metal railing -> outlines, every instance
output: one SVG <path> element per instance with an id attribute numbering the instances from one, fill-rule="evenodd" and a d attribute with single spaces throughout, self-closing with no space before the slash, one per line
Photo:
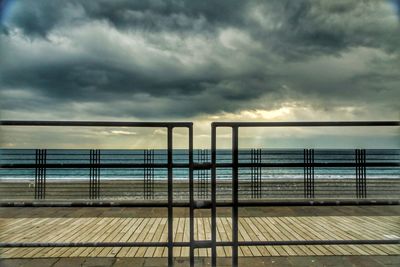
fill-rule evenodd
<path id="1" fill-rule="evenodd" d="M 283 241 L 238 241 L 238 229 L 239 207 L 254 206 L 295 206 L 370 205 L 400 205 L 399 199 L 367 199 L 367 189 L 366 168 L 399 168 L 399 161 L 376 160 L 368 161 L 366 151 L 357 149 L 351 162 L 325 160 L 321 162 L 318 157 L 322 152 L 310 149 L 292 152 L 281 152 L 299 156 L 296 161 L 284 162 L 263 160 L 263 155 L 270 152 L 261 150 L 239 151 L 239 127 L 346 127 L 350 126 L 365 127 L 399 127 L 399 121 L 350 122 L 318 122 L 254 123 L 214 122 L 211 127 L 211 163 L 206 152 L 199 152 L 198 162 L 194 163 L 193 136 L 193 123 L 139 122 L 98 122 L 0 121 L 0 126 L 26 126 L 109 127 L 159 127 L 167 129 L 167 145 L 165 161 L 156 162 L 157 152 L 146 150 L 143 154 L 143 161 L 119 162 L 108 161 L 104 162 L 105 152 L 97 150 L 90 150 L 88 162 L 50 163 L 49 154 L 44 150 L 35 150 L 35 163 L 0 163 L 0 170 L 35 169 L 35 198 L 43 200 L 46 196 L 48 170 L 66 169 L 89 170 L 89 197 L 93 201 L 48 202 L 44 201 L 25 203 L 24 206 L 75 206 L 168 207 L 168 242 L 94 242 L 66 243 L 0 243 L 0 247 L 161 247 L 168 247 L 168 265 L 173 266 L 173 248 L 185 246 L 190 248 L 190 266 L 194 265 L 194 250 L 201 248 L 211 248 L 211 266 L 216 266 L 217 246 L 232 246 L 232 266 L 238 266 L 238 246 L 306 245 L 391 244 L 400 244 L 400 239 L 370 240 L 317 240 L 297 241 L 293 240 Z M 104 183 L 100 180 L 106 169 L 130 169 L 143 171 L 143 198 L 150 201 L 133 202 L 129 201 L 97 201 L 102 198 Z M 322 168 L 349 168 L 355 171 L 355 187 L 356 199 L 340 199 L 324 200 L 314 199 L 318 194 L 317 170 Z M 271 200 L 264 198 L 262 171 L 281 168 L 295 169 L 303 172 L 302 186 L 295 186 L 302 189 L 299 199 L 289 200 L 283 195 L 285 199 Z M 173 242 L 173 207 L 190 207 L 190 242 Z M 232 208 L 232 241 L 216 241 L 217 206 Z M 195 240 L 194 213 L 196 209 L 211 209 L 211 240 Z M 228 127 L 232 129 L 232 148 L 227 155 L 231 156 L 231 161 L 217 161 L 217 135 L 216 130 L 221 127 Z M 178 127 L 188 128 L 188 148 L 185 162 L 174 162 L 173 129 Z M 187 169 L 188 180 L 189 201 L 174 201 L 174 170 Z M 217 201 L 217 176 L 220 169 L 228 169 L 231 176 L 226 182 L 232 182 L 231 201 Z M 155 187 L 154 172 L 158 169 L 166 170 L 167 183 L 165 188 L 167 192 L 167 202 L 156 202 L 152 200 L 155 195 Z M 251 199 L 239 199 L 239 175 L 248 177 L 242 183 L 244 189 L 241 194 Z M 0 204 L 4 206 L 13 206 L 22 204 L 11 201 Z M 199 186 L 197 198 L 195 198 L 195 185 Z M 193 171 L 197 171 L 198 179 L 196 184 Z M 207 193 L 210 188 L 210 199 Z M 239 170 L 247 170 L 243 174 Z"/>
<path id="2" fill-rule="evenodd" d="M 91 199 L 98 199 L 100 192 L 100 168 L 134 168 L 146 169 L 163 168 L 167 170 L 167 191 L 168 225 L 167 229 L 168 235 L 168 242 L 154 242 L 132 243 L 131 246 L 166 246 L 168 249 L 168 265 L 173 266 L 173 249 L 174 245 L 173 238 L 173 173 L 174 168 L 189 168 L 189 180 L 193 181 L 193 123 L 189 122 L 105 122 L 83 121 L 1 121 L 0 125 L 5 126 L 28 126 L 77 127 L 126 127 L 167 128 L 167 161 L 164 163 L 153 163 L 151 160 L 143 163 L 100 163 L 100 151 L 96 150 L 90 150 L 90 163 L 46 163 L 46 152 L 40 149 L 39 160 L 33 164 L 4 164 L 0 165 L 1 169 L 35 168 L 35 193 L 38 184 L 40 189 L 39 194 L 34 194 L 40 198 L 44 198 L 44 190 L 46 169 L 64 169 L 66 168 L 73 169 L 90 168 L 89 194 Z M 188 137 L 188 144 L 189 150 L 187 163 L 178 165 L 173 163 L 173 132 L 174 128 L 187 128 L 189 132 Z M 25 246 L 28 244 L 8 244 L 0 243 L 0 247 L 7 247 L 7 245 L 18 246 Z M 107 243 L 96 243 L 96 246 L 107 246 Z M 90 244 L 81 243 L 74 245 L 83 246 L 90 246 Z M 46 246 L 44 243 L 35 245 L 40 246 Z M 70 243 L 65 246 L 74 246 Z"/>
<path id="3" fill-rule="evenodd" d="M 97 199 L 108 200 L 167 201 L 167 172 L 165 168 L 150 168 L 149 164 L 165 164 L 167 160 L 167 150 L 154 149 L 136 150 L 82 149 L 77 150 L 67 149 L 0 149 L 0 200 L 24 200 L 35 199 L 60 200 Z M 394 198 L 400 194 L 400 168 L 395 167 L 400 160 L 400 149 L 322 149 L 294 149 L 276 150 L 258 149 L 239 149 L 239 162 L 253 165 L 250 167 L 239 167 L 239 196 L 241 200 L 280 198 Z M 194 150 L 193 157 L 197 167 L 202 166 L 207 168 L 197 169 L 194 173 L 195 198 L 208 199 L 210 195 L 210 150 Z M 174 174 L 174 200 L 188 202 L 189 189 L 188 168 L 177 168 Z M 231 195 L 231 168 L 219 168 L 217 178 L 217 195 L 219 199 L 229 199 Z M 173 149 L 173 164 L 183 165 L 188 164 L 188 149 Z M 217 164 L 225 164 L 231 162 L 232 154 L 230 150 L 217 150 Z M 98 166 L 135 163 L 147 165 L 143 168 L 103 167 Z M 316 164 L 355 164 L 355 167 L 316 167 Z M 304 167 L 262 167 L 263 164 L 274 165 L 298 164 Z M 71 164 L 90 164 L 85 168 L 70 168 Z"/>
<path id="4" fill-rule="evenodd" d="M 211 228 L 211 249 L 212 265 L 216 266 L 217 251 L 216 232 L 216 180 L 218 168 L 230 168 L 232 172 L 232 240 L 230 243 L 232 247 L 232 266 L 238 266 L 238 247 L 244 244 L 238 240 L 238 229 L 239 207 L 247 205 L 243 202 L 239 202 L 239 168 L 263 167 L 274 168 L 292 167 L 290 168 L 300 167 L 304 168 L 304 191 L 305 197 L 314 197 L 314 168 L 319 167 L 329 168 L 338 167 L 351 167 L 357 169 L 357 196 L 361 197 L 365 196 L 365 167 L 390 166 L 396 167 L 400 166 L 399 162 L 389 163 L 365 163 L 365 152 L 356 150 L 356 162 L 349 163 L 335 162 L 323 162 L 319 163 L 314 161 L 314 150 L 304 150 L 304 163 L 243 163 L 239 161 L 239 128 L 252 127 L 262 127 L 266 128 L 283 127 L 385 127 L 392 126 L 396 127 L 400 126 L 400 121 L 360 121 L 356 122 L 213 122 L 211 126 L 211 146 L 212 172 L 211 177 L 212 181 Z M 217 162 L 217 128 L 227 127 L 232 129 L 232 162 L 223 164 Z M 246 242 L 246 244 L 252 245 L 256 244 L 261 245 L 266 245 L 271 242 L 265 241 L 253 242 Z M 332 240 L 321 240 L 319 244 L 337 244 Z M 289 245 L 293 242 L 283 240 L 282 245 Z M 295 243 L 307 245 L 307 242 L 299 241 Z M 304 200 L 303 205 L 310 205 Z M 380 242 L 385 243 L 385 240 L 375 241 Z M 396 243 L 400 243 L 399 239 Z"/>

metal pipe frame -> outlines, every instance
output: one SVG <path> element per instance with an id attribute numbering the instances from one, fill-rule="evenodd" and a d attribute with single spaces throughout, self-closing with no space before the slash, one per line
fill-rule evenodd
<path id="1" fill-rule="evenodd" d="M 177 167 L 173 163 L 173 129 L 179 127 L 188 128 L 191 135 L 189 138 L 189 164 L 184 164 L 179 167 L 185 168 L 189 168 L 190 178 L 190 182 L 193 179 L 192 174 L 193 161 L 192 157 L 193 151 L 193 122 L 136 122 L 82 121 L 16 121 L 4 120 L 0 122 L 0 126 L 30 126 L 37 127 L 41 126 L 62 127 L 141 127 L 167 128 L 167 164 L 157 164 L 151 163 L 135 164 L 100 164 L 100 151 L 90 150 L 90 164 L 46 164 L 40 157 L 40 162 L 35 164 L 1 164 L 0 168 L 30 168 L 30 165 L 37 165 L 33 168 L 41 167 L 36 172 L 36 176 L 40 176 L 39 179 L 45 179 L 46 168 L 81 168 L 90 167 L 89 195 L 91 199 L 99 197 L 100 187 L 100 168 L 128 168 L 129 166 L 132 168 L 168 168 L 168 201 L 167 205 L 168 213 L 168 243 L 160 243 L 160 246 L 164 246 L 168 247 L 168 265 L 173 267 L 173 246 L 174 248 L 173 236 L 173 169 Z M 129 246 L 146 246 L 146 243 L 132 242 Z M 40 192 L 39 198 L 44 198 L 44 193 Z M 88 246 L 95 246 L 96 242 L 91 244 L 87 243 Z"/>
<path id="2" fill-rule="evenodd" d="M 239 245 L 238 238 L 238 220 L 239 216 L 238 211 L 239 204 L 238 195 L 238 179 L 239 173 L 238 171 L 240 167 L 251 167 L 255 164 L 249 164 L 239 163 L 238 159 L 239 141 L 239 129 L 246 127 L 262 127 L 266 128 L 281 127 L 368 127 L 375 127 L 400 126 L 400 121 L 336 121 L 332 122 L 214 122 L 211 124 L 212 130 L 212 134 L 211 138 L 212 142 L 212 154 L 216 154 L 216 131 L 218 127 L 227 127 L 232 129 L 232 164 L 224 164 L 227 167 L 232 168 L 232 266 L 238 266 L 238 249 Z M 304 153 L 307 158 L 303 164 L 291 164 L 287 163 L 281 164 L 257 164 L 258 167 L 282 167 L 301 167 L 306 168 L 305 171 L 307 183 L 306 197 L 313 197 L 314 195 L 313 181 L 314 171 L 314 167 L 341 167 L 333 165 L 347 165 L 345 164 L 323 163 L 314 163 L 313 152 L 309 155 L 309 149 Z M 216 182 L 216 168 L 221 167 L 222 164 L 216 164 L 215 157 L 212 163 L 212 179 Z M 350 164 L 346 167 L 354 167 L 359 168 L 359 160 L 354 164 Z M 212 266 L 216 266 L 215 262 L 216 254 L 212 254 Z M 364 162 L 363 167 L 367 167 L 369 165 Z M 399 162 L 393 165 L 400 166 Z M 255 242 L 249 242 L 250 245 Z"/>
<path id="3" fill-rule="evenodd" d="M 126 122 L 104 121 L 28 121 L 6 120 L 0 120 L 0 126 L 56 126 L 65 127 L 69 126 L 90 127 L 133 127 L 138 128 L 136 127 L 153 128 L 166 128 L 170 127 L 175 128 L 180 127 L 184 127 L 188 128 L 193 126 L 193 122 Z"/>
<path id="4" fill-rule="evenodd" d="M 216 195 L 216 185 L 217 187 L 216 178 L 216 165 L 217 161 L 216 156 L 216 127 L 212 127 L 211 132 L 211 198 L 212 202 L 211 213 L 211 237 L 212 241 L 211 254 L 212 259 L 211 260 L 211 264 L 212 266 L 216 266 L 217 262 L 217 248 L 216 250 L 217 245 L 216 236 L 217 223 L 216 216 L 217 218 L 216 210 L 217 206 Z"/>
<path id="5" fill-rule="evenodd" d="M 39 242 L 20 242 L 16 243 L 12 242 L 0 242 L 0 248 L 7 248 L 48 247 L 167 247 L 169 242 Z M 400 244 L 400 239 L 383 239 L 377 240 L 368 239 L 364 240 L 296 240 L 274 241 L 238 241 L 238 246 L 275 246 L 290 245 L 288 246 L 297 245 L 395 245 Z M 186 247 L 191 245 L 190 242 L 174 242 L 171 244 L 175 247 Z M 229 241 L 218 241 L 215 246 L 231 246 L 235 242 Z"/>
<path id="6" fill-rule="evenodd" d="M 67 163 L 69 164 L 61 163 L 48 163 L 40 165 L 42 167 L 55 169 L 60 168 L 64 169 L 69 168 L 110 168 L 108 169 L 117 168 L 167 168 L 171 165 L 167 163 L 153 163 L 155 164 L 147 163 L 95 163 L 91 164 L 79 163 Z M 277 168 L 288 167 L 306 167 L 304 166 L 313 167 L 333 168 L 342 167 L 358 167 L 360 163 L 330 163 L 324 162 L 318 163 L 314 162 L 309 164 L 299 163 L 259 163 L 255 164 L 249 163 L 238 163 L 236 167 L 243 168 L 248 168 L 256 166 L 259 167 Z M 34 164 L 0 164 L 0 168 L 7 169 L 35 169 L 38 165 Z M 400 163 L 392 162 L 367 162 L 362 165 L 368 167 L 399 167 Z M 214 167 L 221 168 L 233 168 L 233 163 L 216 163 Z M 189 168 L 189 164 L 181 163 L 173 163 L 172 168 Z M 204 169 L 212 167 L 211 163 L 209 166 L 202 166 Z M 194 165 L 196 169 L 198 168 Z"/>
<path id="7" fill-rule="evenodd" d="M 330 199 L 322 200 L 321 199 L 315 200 L 295 200 L 280 201 L 278 200 L 266 200 L 262 201 L 258 200 L 242 201 L 238 203 L 238 207 L 277 207 L 284 206 L 288 207 L 301 206 L 368 206 L 375 205 L 373 206 L 390 205 L 400 205 L 400 199 L 348 199 L 334 200 Z M 132 207 L 155 208 L 168 208 L 168 202 L 150 201 L 145 202 L 143 201 L 138 202 L 126 201 L 106 201 L 102 200 L 92 201 L 81 200 L 67 201 L 41 201 L 0 201 L 0 207 Z M 190 207 L 190 203 L 181 201 L 173 201 L 173 207 L 187 208 Z M 232 207 L 234 203 L 226 201 L 215 202 L 215 207 Z"/>
<path id="8" fill-rule="evenodd" d="M 238 207 L 238 202 L 239 169 L 238 165 L 239 161 L 239 127 L 233 125 L 232 130 L 232 165 L 233 163 L 232 170 L 232 207 L 232 266 L 238 266 L 238 235 L 239 231 L 238 226 L 238 218 L 239 214 Z"/>
<path id="9" fill-rule="evenodd" d="M 173 127 L 167 127 L 167 139 L 168 154 L 167 158 L 168 162 L 168 264 L 169 266 L 173 266 L 173 165 L 172 167 L 173 161 Z"/>
<path id="10" fill-rule="evenodd" d="M 375 126 L 385 127 L 390 126 L 400 126 L 400 121 L 309 121 L 305 122 L 212 122 L 211 125 L 213 127 L 354 127 Z"/>

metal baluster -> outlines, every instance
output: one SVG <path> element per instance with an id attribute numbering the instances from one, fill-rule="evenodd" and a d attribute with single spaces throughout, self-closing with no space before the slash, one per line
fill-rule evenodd
<path id="1" fill-rule="evenodd" d="M 232 266 L 238 266 L 238 169 L 239 171 L 238 164 L 239 158 L 238 131 L 238 127 L 234 126 L 232 129 L 232 167 L 233 165 L 232 172 L 232 202 L 232 243 L 233 241 L 232 250 Z"/>

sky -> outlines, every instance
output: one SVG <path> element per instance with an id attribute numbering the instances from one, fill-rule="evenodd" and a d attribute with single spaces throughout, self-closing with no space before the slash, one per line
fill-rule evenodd
<path id="1" fill-rule="evenodd" d="M 400 0 L 247 0 L 190 1 L 176 0 L 92 0 L 0 0 L 0 120 L 85 120 L 130 121 L 193 121 L 195 125 L 195 147 L 209 147 L 210 121 L 273 121 L 400 120 Z M 0 146 L 5 147 L 120 147 L 127 148 L 156 147 L 165 145 L 165 131 L 161 129 L 142 130 L 134 129 L 65 129 L 61 130 L 2 127 L 0 131 Z M 241 146 L 264 146 L 277 145 L 285 147 L 323 145 L 330 146 L 345 145 L 400 146 L 399 130 L 391 128 L 383 131 L 360 129 L 295 129 L 242 131 Z M 186 146 L 185 133 L 177 131 L 176 146 Z M 229 145 L 230 131 L 223 130 L 220 134 L 220 143 Z"/>

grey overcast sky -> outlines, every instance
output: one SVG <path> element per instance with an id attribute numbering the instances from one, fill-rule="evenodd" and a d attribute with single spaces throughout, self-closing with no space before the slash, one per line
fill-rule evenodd
<path id="1" fill-rule="evenodd" d="M 24 120 L 59 120 L 192 121 L 196 123 L 196 145 L 209 146 L 209 122 L 214 121 L 234 120 L 261 121 L 344 120 L 400 120 L 400 0 L 247 0 L 190 1 L 176 0 L 92 0 L 0 0 L 0 118 Z M 6 147 L 61 144 L 85 144 L 90 145 L 119 144 L 124 147 L 129 140 L 129 147 L 146 146 L 146 141 L 139 139 L 144 134 L 128 129 L 72 130 L 59 140 L 47 130 L 34 135 L 35 130 L 17 129 L 1 129 L 0 144 Z M 166 135 L 160 129 L 146 133 L 158 146 Z M 387 144 L 399 144 L 397 130 L 380 134 L 387 137 Z M 307 135 L 305 131 L 298 129 L 297 136 Z M 280 131 L 275 138 L 284 136 L 294 139 Z M 320 140 L 326 140 L 328 135 L 319 133 Z"/>

